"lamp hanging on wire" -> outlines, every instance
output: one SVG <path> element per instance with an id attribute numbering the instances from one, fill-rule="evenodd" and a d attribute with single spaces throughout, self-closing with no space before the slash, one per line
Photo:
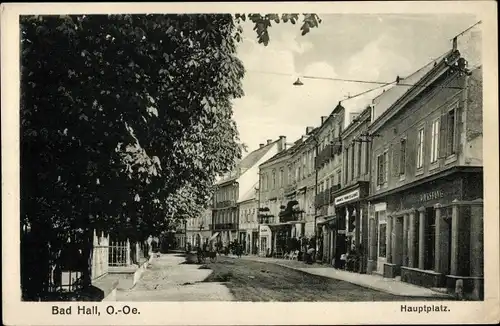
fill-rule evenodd
<path id="1" fill-rule="evenodd" d="M 301 82 L 300 78 L 296 78 L 298 79 L 292 84 L 295 86 L 300 86 L 305 85 Z"/>

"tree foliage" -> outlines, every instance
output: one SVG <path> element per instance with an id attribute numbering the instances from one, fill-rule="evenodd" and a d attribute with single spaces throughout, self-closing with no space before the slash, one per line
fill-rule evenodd
<path id="1" fill-rule="evenodd" d="M 244 67 L 236 55 L 237 44 L 241 39 L 241 21 L 248 19 L 254 23 L 259 43 L 268 45 L 271 22 L 290 22 L 294 25 L 299 19 L 299 14 L 269 15 L 231 15 L 202 14 L 198 15 L 131 15 L 23 16 L 21 20 L 21 180 L 22 220 L 24 224 L 49 226 L 50 233 L 67 235 L 97 228 L 140 238 L 177 225 L 175 220 L 197 215 L 207 204 L 216 176 L 231 170 L 245 147 L 239 141 L 236 125 L 232 118 L 232 100 L 243 96 L 241 81 L 244 76 Z M 315 14 L 303 14 L 302 36 L 321 22 Z"/>

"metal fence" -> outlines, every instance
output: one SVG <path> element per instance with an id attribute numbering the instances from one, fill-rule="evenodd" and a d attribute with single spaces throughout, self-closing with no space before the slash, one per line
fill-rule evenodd
<path id="1" fill-rule="evenodd" d="M 109 246 L 109 266 L 117 267 L 120 266 L 129 266 L 131 263 L 130 251 L 131 252 L 130 248 L 130 244 L 129 240 L 125 241 L 117 242 L 112 242 Z"/>

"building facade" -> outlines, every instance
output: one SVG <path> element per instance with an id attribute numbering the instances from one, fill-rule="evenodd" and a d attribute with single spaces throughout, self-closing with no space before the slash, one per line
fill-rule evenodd
<path id="1" fill-rule="evenodd" d="M 285 207 L 286 201 L 285 195 L 285 190 L 291 179 L 291 168 L 288 164 L 291 156 L 293 145 L 279 153 L 259 166 L 259 173 L 260 179 L 258 189 L 258 202 L 259 242 L 259 256 L 270 256 L 274 254 L 276 250 L 276 232 L 279 231 L 280 226 L 289 229 L 291 232 L 292 224 L 283 225 L 280 221 L 279 215 L 282 207 Z"/>
<path id="2" fill-rule="evenodd" d="M 353 260 L 347 267 L 351 270 L 365 274 L 366 270 L 368 251 L 368 201 L 370 173 L 370 138 L 367 133 L 370 122 L 371 108 L 369 107 L 355 116 L 346 128 L 340 135 L 342 146 L 341 150 L 342 156 L 342 168 L 336 171 L 341 171 L 343 183 L 332 189 L 331 197 L 334 205 L 337 225 L 337 235 L 339 239 L 335 252 L 335 267 L 340 267 L 340 256 L 345 253 L 349 255 Z"/>
<path id="3" fill-rule="evenodd" d="M 222 177 L 216 184 L 212 212 L 212 221 L 210 228 L 217 243 L 226 248 L 230 242 L 239 239 L 238 231 L 239 221 L 239 210 L 238 203 L 242 201 L 247 194 L 252 190 L 259 179 L 259 165 L 286 148 L 286 137 L 282 136 L 276 141 L 269 139 L 266 144 L 260 144 L 259 148 L 248 154 L 237 164 L 236 168 L 227 175 Z"/>
<path id="4" fill-rule="evenodd" d="M 343 250 L 335 250 L 346 241 L 338 232 L 338 224 L 337 224 L 333 193 L 341 188 L 342 180 L 342 146 L 341 135 L 345 126 L 346 115 L 345 108 L 339 103 L 328 117 L 321 117 L 321 124 L 316 134 L 317 156 L 315 159 L 315 170 L 317 174 L 317 193 L 315 197 L 317 229 L 316 233 L 318 240 L 317 247 L 318 253 L 317 258 L 331 265 L 335 258 Z"/>
<path id="5" fill-rule="evenodd" d="M 368 271 L 382 274 L 386 277 L 401 276 L 401 280 L 423 286 L 446 288 L 454 291 L 457 279 L 463 280 L 465 290 L 476 298 L 482 297 L 483 257 L 483 220 L 482 199 L 483 195 L 482 162 L 482 85 L 480 68 L 470 72 L 466 68 L 466 62 L 455 47 L 450 52 L 419 73 L 418 80 L 404 83 L 416 85 L 408 88 L 387 110 L 379 112 L 370 126 L 372 153 L 369 206 L 369 257 Z"/>
<path id="6" fill-rule="evenodd" d="M 259 224 L 257 219 L 258 213 L 258 183 L 256 183 L 246 196 L 243 197 L 241 201 L 238 202 L 239 212 L 239 241 L 243 246 L 245 253 L 248 254 L 257 255 L 258 241 L 258 228 Z"/>
<path id="7" fill-rule="evenodd" d="M 210 228 L 210 224 L 212 223 L 212 208 L 207 208 L 209 209 L 204 210 L 202 214 L 193 218 L 187 219 L 186 232 L 187 241 L 193 247 L 203 246 L 203 244 L 207 243 L 212 235 Z"/>

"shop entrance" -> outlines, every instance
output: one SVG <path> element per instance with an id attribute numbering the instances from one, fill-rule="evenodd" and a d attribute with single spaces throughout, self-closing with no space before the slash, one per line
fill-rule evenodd
<path id="1" fill-rule="evenodd" d="M 261 236 L 260 251 L 261 253 L 267 256 L 268 255 L 269 255 L 268 241 L 268 237 L 266 236 L 262 237 Z"/>
<path id="2" fill-rule="evenodd" d="M 436 220 L 435 211 L 433 207 L 427 207 L 425 211 L 425 231 L 426 229 L 425 245 L 424 266 L 424 270 L 434 270 L 435 266 L 435 245 L 436 231 L 435 224 Z"/>

